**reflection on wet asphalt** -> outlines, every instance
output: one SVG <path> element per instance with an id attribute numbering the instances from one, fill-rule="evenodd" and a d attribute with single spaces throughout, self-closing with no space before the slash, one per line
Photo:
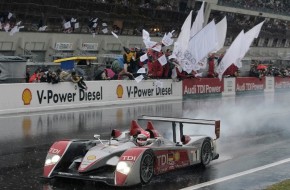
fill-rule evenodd
<path id="1" fill-rule="evenodd" d="M 49 190 L 74 189 L 78 190 L 85 189 L 117 189 L 103 184 L 90 182 L 83 182 L 72 180 L 57 180 L 45 181 L 41 180 L 42 170 L 47 151 L 53 142 L 60 139 L 80 138 L 85 139 L 92 138 L 94 134 L 98 133 L 104 138 L 108 138 L 111 130 L 115 128 L 127 129 L 131 120 L 136 118 L 140 115 L 156 115 L 176 117 L 184 117 L 214 119 L 221 119 L 221 137 L 218 143 L 220 158 L 209 165 L 206 169 L 196 166 L 183 169 L 156 177 L 149 185 L 131 187 L 126 189 L 167 189 L 178 189 L 223 177 L 281 160 L 290 157 L 289 138 L 290 131 L 288 128 L 290 108 L 289 103 L 289 94 L 277 94 L 273 96 L 241 96 L 234 98 L 223 98 L 199 99 L 149 104 L 114 107 L 114 106 L 102 108 L 60 111 L 56 113 L 50 112 L 0 116 L 0 189 L 36 189 Z M 281 166 L 276 167 L 206 187 L 201 189 L 261 189 L 265 186 L 290 177 L 289 168 Z M 212 130 L 203 128 L 189 129 L 184 128 L 187 134 L 200 133 L 212 135 Z M 163 136 L 170 137 L 171 133 L 166 126 L 156 126 Z"/>

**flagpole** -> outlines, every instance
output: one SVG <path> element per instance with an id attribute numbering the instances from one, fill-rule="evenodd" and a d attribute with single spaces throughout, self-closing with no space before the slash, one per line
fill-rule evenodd
<path id="1" fill-rule="evenodd" d="M 113 32 L 111 32 L 114 37 L 120 42 L 123 47 L 125 46 L 120 40 L 117 35 Z"/>

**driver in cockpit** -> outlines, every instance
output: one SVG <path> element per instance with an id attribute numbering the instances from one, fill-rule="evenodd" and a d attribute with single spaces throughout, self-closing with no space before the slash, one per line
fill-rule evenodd
<path id="1" fill-rule="evenodd" d="M 137 144 L 140 146 L 145 146 L 151 144 L 151 141 L 149 141 L 147 136 L 143 134 L 138 134 L 136 140 Z"/>

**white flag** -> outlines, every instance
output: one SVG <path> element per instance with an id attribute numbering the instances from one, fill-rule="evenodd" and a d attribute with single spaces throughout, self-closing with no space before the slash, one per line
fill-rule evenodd
<path id="1" fill-rule="evenodd" d="M 156 46 L 152 47 L 152 49 L 158 52 L 160 52 L 162 48 L 162 46 L 160 45 L 154 45 Z"/>
<path id="2" fill-rule="evenodd" d="M 101 31 L 104 33 L 108 33 L 108 29 L 106 28 L 105 28 Z"/>
<path id="3" fill-rule="evenodd" d="M 162 39 L 162 44 L 166 45 L 164 46 L 169 46 L 173 44 L 173 40 L 172 37 L 171 39 L 172 35 L 170 32 L 169 34 L 165 34 L 163 38 Z"/>
<path id="4" fill-rule="evenodd" d="M 162 56 L 158 58 L 159 63 L 163 66 L 164 65 L 167 63 L 167 60 L 165 55 L 162 55 Z"/>
<path id="5" fill-rule="evenodd" d="M 79 28 L 79 22 L 78 22 L 74 24 L 74 28 L 76 29 Z"/>
<path id="6" fill-rule="evenodd" d="M 146 48 L 151 48 L 153 47 L 158 43 L 153 41 L 147 40 L 143 40 L 144 43 Z"/>
<path id="7" fill-rule="evenodd" d="M 169 61 L 171 59 L 176 59 L 176 56 L 173 54 L 168 57 Z"/>
<path id="8" fill-rule="evenodd" d="M 188 43 L 190 39 L 190 32 L 192 16 L 192 11 L 190 11 L 190 12 L 182 26 L 181 31 L 174 45 L 174 47 L 173 54 L 175 54 L 178 59 L 180 55 L 186 51 L 188 44 Z"/>
<path id="9" fill-rule="evenodd" d="M 71 21 L 72 22 L 76 22 L 77 19 L 74 19 L 72 16 Z"/>
<path id="10" fill-rule="evenodd" d="M 102 23 L 102 26 L 106 27 L 108 25 L 106 23 Z"/>
<path id="11" fill-rule="evenodd" d="M 191 39 L 188 46 L 188 50 L 183 54 L 183 58 L 181 60 L 182 64 L 181 65 L 183 69 L 189 73 L 191 73 L 192 69 L 196 71 L 203 67 L 199 64 L 208 54 L 214 50 L 216 42 L 216 26 L 213 20 L 210 23 L 206 25 L 203 29 L 194 36 Z"/>
<path id="12" fill-rule="evenodd" d="M 99 18 L 95 18 L 92 22 L 96 23 L 98 19 Z"/>
<path id="13" fill-rule="evenodd" d="M 8 17 L 9 20 L 13 15 L 13 14 L 9 12 Z"/>
<path id="14" fill-rule="evenodd" d="M 137 73 L 141 73 L 142 74 L 146 73 L 146 69 L 145 68 L 142 68 L 138 69 Z"/>
<path id="15" fill-rule="evenodd" d="M 226 15 L 220 22 L 216 24 L 217 38 L 217 43 L 216 47 L 214 51 L 216 51 L 216 52 L 223 48 L 225 42 L 227 29 L 227 22 Z"/>
<path id="16" fill-rule="evenodd" d="M 39 31 L 45 31 L 47 27 L 48 26 L 43 26 L 39 28 Z"/>
<path id="17" fill-rule="evenodd" d="M 255 38 L 257 38 L 260 32 L 261 28 L 265 21 L 264 21 L 260 23 L 255 26 L 250 30 L 246 32 L 244 37 L 243 42 L 241 45 L 242 46 L 241 50 L 241 54 L 240 55 L 239 60 L 242 60 L 247 52 L 250 48 L 250 46 Z M 236 66 L 240 68 L 242 65 L 240 64 L 242 63 L 238 61 L 236 64 Z"/>
<path id="18" fill-rule="evenodd" d="M 97 23 L 94 23 L 93 26 L 93 28 L 96 28 L 97 27 Z"/>
<path id="19" fill-rule="evenodd" d="M 11 30 L 9 34 L 11 35 L 9 36 L 12 36 L 16 33 L 20 31 L 18 30 L 25 27 L 23 26 L 18 27 L 17 25 L 15 26 L 11 29 Z"/>
<path id="20" fill-rule="evenodd" d="M 135 81 L 138 83 L 142 81 L 144 77 L 143 75 L 139 75 L 139 76 L 135 78 Z"/>
<path id="21" fill-rule="evenodd" d="M 144 40 L 148 40 L 148 38 L 150 42 L 150 35 L 147 31 L 143 29 L 142 32 L 143 41 Z"/>
<path id="22" fill-rule="evenodd" d="M 71 24 L 69 20 L 68 22 L 64 23 L 64 28 L 67 29 L 71 27 Z"/>
<path id="23" fill-rule="evenodd" d="M 222 76 L 225 71 L 231 64 L 235 64 L 238 60 L 241 54 L 241 48 L 244 38 L 244 31 L 242 30 L 232 43 L 228 50 L 226 52 L 224 56 L 221 61 L 216 70 L 219 76 L 219 79 L 222 80 Z"/>
<path id="24" fill-rule="evenodd" d="M 202 5 L 199 11 L 198 12 L 194 22 L 192 25 L 190 33 L 190 37 L 192 37 L 196 34 L 203 28 L 204 18 L 204 1 L 203 1 Z"/>
<path id="25" fill-rule="evenodd" d="M 148 59 L 148 55 L 145 53 L 144 55 L 140 56 L 140 61 L 143 62 Z"/>

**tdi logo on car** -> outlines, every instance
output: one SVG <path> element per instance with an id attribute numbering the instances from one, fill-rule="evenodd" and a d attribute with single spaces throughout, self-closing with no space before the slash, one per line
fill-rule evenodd
<path id="1" fill-rule="evenodd" d="M 136 156 L 122 156 L 122 160 L 129 161 L 135 161 L 136 160 Z"/>
<path id="2" fill-rule="evenodd" d="M 60 150 L 59 149 L 51 148 L 50 147 L 49 153 L 55 154 L 59 154 L 60 152 Z"/>
<path id="3" fill-rule="evenodd" d="M 164 154 L 157 156 L 158 165 L 161 166 L 163 166 L 167 164 L 170 165 L 174 165 L 176 160 L 177 162 L 180 158 L 180 153 L 178 152 L 170 152 L 172 153 Z"/>

